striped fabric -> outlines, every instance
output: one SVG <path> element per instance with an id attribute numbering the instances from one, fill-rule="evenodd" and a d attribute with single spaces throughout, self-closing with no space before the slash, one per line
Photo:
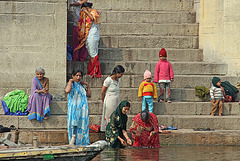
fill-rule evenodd
<path id="1" fill-rule="evenodd" d="M 47 93 L 49 94 L 39 93 L 34 93 L 38 90 L 41 90 L 42 88 L 40 83 L 40 86 L 36 77 L 35 76 L 32 80 L 31 92 L 31 96 L 29 98 L 28 103 L 28 107 L 27 109 L 29 112 L 28 116 L 29 120 L 36 119 L 40 122 L 42 122 L 46 114 L 49 116 L 50 116 L 50 103 L 52 98 L 51 94 Z"/>
<path id="2" fill-rule="evenodd" d="M 215 99 L 224 100 L 224 97 L 223 92 L 221 88 L 219 88 L 212 86 L 210 89 L 210 93 L 211 99 Z"/>

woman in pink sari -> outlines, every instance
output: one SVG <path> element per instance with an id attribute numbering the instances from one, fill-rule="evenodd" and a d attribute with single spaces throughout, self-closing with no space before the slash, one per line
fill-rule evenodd
<path id="1" fill-rule="evenodd" d="M 101 70 L 98 55 L 98 46 L 100 37 L 99 34 L 99 25 L 101 21 L 100 16 L 97 10 L 92 9 L 92 3 L 86 2 L 87 3 L 83 3 L 82 8 L 80 14 L 80 18 L 78 24 L 78 35 L 79 45 L 74 49 L 74 53 L 77 50 L 81 49 L 80 52 L 80 57 L 85 57 L 83 59 L 87 58 L 83 55 L 86 55 L 86 50 L 81 50 L 86 46 L 88 54 L 90 55 L 90 58 L 88 68 L 88 73 L 86 73 L 92 77 L 100 78 L 102 74 L 101 75 Z"/>
<path id="2" fill-rule="evenodd" d="M 133 146 L 136 147 L 144 147 L 159 148 L 161 147 L 159 141 L 159 129 L 157 117 L 154 114 L 147 111 L 142 111 L 142 112 L 136 115 L 133 119 L 133 120 L 132 124 L 130 128 L 130 132 L 132 133 L 132 137 L 134 141 Z"/>

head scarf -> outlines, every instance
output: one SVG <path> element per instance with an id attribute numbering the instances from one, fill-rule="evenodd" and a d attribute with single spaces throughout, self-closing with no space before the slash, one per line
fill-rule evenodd
<path id="1" fill-rule="evenodd" d="M 127 103 L 129 102 L 125 100 L 123 101 L 118 105 L 117 109 L 113 112 L 115 115 L 115 117 L 118 117 L 119 115 L 119 119 L 120 125 L 119 126 L 125 130 L 126 130 L 127 116 L 127 115 L 122 113 L 122 110 L 123 108 L 126 104 Z"/>
<path id="2" fill-rule="evenodd" d="M 113 148 L 123 148 L 122 144 L 121 143 L 118 138 L 118 136 L 119 136 L 124 139 L 122 131 L 123 130 L 127 131 L 126 130 L 127 119 L 128 119 L 127 115 L 122 113 L 123 106 L 124 108 L 127 102 L 128 104 L 128 101 L 122 101 L 118 106 L 116 110 L 111 114 L 109 122 L 106 128 L 106 132 L 105 133 L 106 137 L 106 141 L 107 141 L 109 146 Z"/>
<path id="3" fill-rule="evenodd" d="M 216 77 L 213 77 L 212 80 L 213 87 L 214 86 L 218 88 L 219 88 L 221 87 L 216 84 L 220 81 L 220 78 Z"/>

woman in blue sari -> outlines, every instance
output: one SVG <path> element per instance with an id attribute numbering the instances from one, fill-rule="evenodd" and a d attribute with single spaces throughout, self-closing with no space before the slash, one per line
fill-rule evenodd
<path id="1" fill-rule="evenodd" d="M 89 111 L 88 106 L 87 97 L 91 97 L 91 92 L 88 83 L 86 82 L 81 81 L 83 74 L 81 70 L 77 70 L 73 71 L 72 76 L 73 79 L 70 79 L 65 89 L 65 92 L 68 93 L 68 115 L 67 120 L 68 118 L 67 124 L 68 128 L 68 132 L 69 144 L 73 138 L 77 137 L 76 138 L 74 142 L 75 145 L 86 145 L 90 143 L 89 140 Z"/>
<path id="2" fill-rule="evenodd" d="M 29 120 L 36 119 L 40 122 L 44 121 L 42 120 L 44 119 L 48 119 L 50 115 L 50 103 L 52 99 L 52 95 L 50 94 L 49 93 L 49 79 L 45 77 L 44 78 L 45 72 L 46 71 L 42 68 L 40 67 L 35 70 L 36 75 L 37 76 L 32 79 L 31 94 L 28 101 L 28 105 L 27 109 L 29 113 L 28 116 Z"/>

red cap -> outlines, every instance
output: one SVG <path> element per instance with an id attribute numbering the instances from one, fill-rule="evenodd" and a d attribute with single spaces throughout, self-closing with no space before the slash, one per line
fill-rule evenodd
<path id="1" fill-rule="evenodd" d="M 165 49 L 163 48 L 162 48 L 159 53 L 159 57 L 162 56 L 163 57 L 167 57 L 167 53 Z"/>

